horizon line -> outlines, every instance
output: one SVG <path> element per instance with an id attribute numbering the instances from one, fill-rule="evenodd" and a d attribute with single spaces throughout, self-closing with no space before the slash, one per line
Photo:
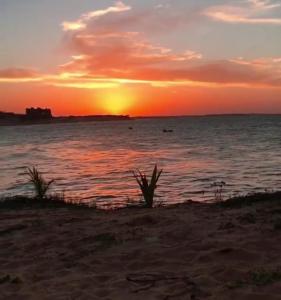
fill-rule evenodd
<path id="1" fill-rule="evenodd" d="M 76 117 L 103 117 L 107 116 L 118 117 L 127 116 L 133 119 L 140 118 L 174 118 L 179 117 L 177 118 L 184 117 L 196 117 L 227 116 L 253 116 L 257 115 L 264 116 L 268 115 L 269 116 L 281 116 L 281 112 L 279 113 L 254 112 L 244 113 L 246 112 L 230 113 L 232 112 L 228 113 L 219 113 L 193 114 L 171 115 L 141 115 L 119 114 L 95 114 L 75 115 L 71 114 L 59 115 L 53 115 L 54 118 Z M 24 113 L 13 112 L 9 111 L 4 111 L 0 110 L 0 113 L 12 113 L 18 115 L 23 115 Z"/>

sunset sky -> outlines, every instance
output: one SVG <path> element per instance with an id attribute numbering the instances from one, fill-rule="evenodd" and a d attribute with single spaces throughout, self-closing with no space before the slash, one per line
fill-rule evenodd
<path id="1" fill-rule="evenodd" d="M 115 1 L 99 0 L 0 0 L 0 111 L 23 112 L 26 106 L 50 107 L 55 115 L 119 114 L 142 115 L 175 115 L 229 113 L 281 113 L 281 0 L 133 0 Z"/>

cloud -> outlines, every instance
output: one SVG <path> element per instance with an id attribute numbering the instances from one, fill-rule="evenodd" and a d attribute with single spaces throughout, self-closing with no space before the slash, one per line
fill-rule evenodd
<path id="1" fill-rule="evenodd" d="M 123 85 L 148 85 L 158 87 L 181 86 L 192 86 L 215 87 L 228 86 L 251 87 L 281 87 L 281 57 L 263 58 L 252 60 L 247 60 L 241 57 L 230 60 L 213 61 L 197 60 L 195 64 L 192 59 L 198 59 L 199 54 L 188 52 L 182 56 L 171 54 L 170 50 L 155 47 L 161 53 L 153 57 L 149 56 L 142 62 L 138 65 L 134 60 L 130 67 L 112 69 L 113 65 L 109 64 L 108 67 L 92 68 L 92 66 L 87 60 L 92 58 L 82 55 L 73 57 L 73 61 L 69 64 L 62 67 L 60 72 L 56 74 L 41 74 L 32 69 L 16 68 L 4 69 L 0 70 L 0 83 L 11 83 L 40 82 L 44 84 L 60 87 L 87 89 L 96 89 L 113 88 Z M 165 64 L 152 63 L 154 59 L 159 59 L 158 55 Z M 146 45 L 146 48 L 155 50 L 151 45 Z"/>
<path id="2" fill-rule="evenodd" d="M 248 85 L 265 86 L 272 85 L 276 87 L 279 83 L 279 67 L 271 61 L 264 62 L 267 67 L 261 67 L 257 62 L 238 59 L 219 61 L 206 61 L 200 52 L 189 50 L 181 53 L 175 52 L 172 49 L 151 43 L 147 38 L 142 29 L 162 22 L 164 16 L 168 25 L 175 23 L 174 13 L 160 6 L 146 14 L 142 11 L 124 10 L 117 15 L 105 13 L 108 9 L 100 11 L 98 18 L 90 18 L 84 23 L 85 27 L 75 31 L 67 32 L 65 36 L 65 45 L 73 54 L 70 61 L 61 66 L 61 72 L 69 74 L 79 74 L 80 80 L 85 80 L 87 87 L 91 80 L 104 80 L 112 80 L 116 83 L 140 83 L 165 86 L 190 84 L 215 85 L 235 85 L 244 86 Z M 267 1 L 249 0 L 248 4 L 252 10 L 265 11 L 280 6 Z M 243 8 L 235 8 L 240 12 Z M 128 7 L 123 4 L 123 8 Z"/>
<path id="3" fill-rule="evenodd" d="M 65 20 L 62 24 L 63 30 L 67 33 L 73 31 L 83 31 L 87 30 L 92 31 L 96 28 L 105 28 L 109 31 L 117 30 L 122 31 L 128 31 L 128 27 L 131 31 L 146 32 L 149 34 L 158 33 L 167 33 L 167 31 L 172 31 L 181 26 L 185 26 L 198 19 L 198 9 L 190 9 L 188 10 L 183 7 L 182 9 L 172 9 L 170 5 L 160 5 L 149 8 L 145 7 L 136 9 L 120 1 L 105 9 L 84 13 L 78 20 L 70 22 Z"/>
<path id="4" fill-rule="evenodd" d="M 114 6 L 109 7 L 105 9 L 101 10 L 92 11 L 82 15 L 77 21 L 71 22 L 63 22 L 62 25 L 64 31 L 78 30 L 86 28 L 87 24 L 86 23 L 90 20 L 92 19 L 101 17 L 111 13 L 117 13 L 126 11 L 131 10 L 131 7 L 126 5 L 122 2 L 121 1 L 117 1 Z"/>
<path id="5" fill-rule="evenodd" d="M 177 52 L 167 47 L 151 42 L 144 29 L 149 28 L 154 28 L 155 32 L 162 32 L 165 27 L 171 30 L 173 24 L 183 24 L 181 18 L 184 12 L 177 13 L 165 7 L 157 7 L 148 12 L 141 10 L 136 11 L 122 2 L 117 2 L 114 6 L 82 15 L 76 23 L 78 27 L 64 31 L 64 47 L 72 54 L 67 63 L 60 66 L 56 74 L 39 74 L 35 71 L 30 69 L 12 69 L 0 70 L 0 82 L 17 82 L 40 81 L 49 85 L 69 88 L 94 89 L 112 88 L 122 85 L 147 85 L 160 87 L 177 86 L 202 86 L 215 87 L 228 86 L 251 87 L 274 87 L 281 88 L 281 57 L 248 60 L 241 57 L 228 60 L 212 61 L 206 59 L 197 51 L 188 49 L 182 52 Z M 253 11 L 266 12 L 279 7 L 279 3 L 274 5 L 271 1 L 247 0 L 248 6 L 244 8 L 236 6 L 237 14 Z M 231 7 L 226 8 L 233 14 Z"/>
<path id="6" fill-rule="evenodd" d="M 248 0 L 249 3 L 252 4 L 253 7 L 257 9 L 268 10 L 270 10 L 281 6 L 281 4 L 273 4 L 271 0 Z"/>
<path id="7" fill-rule="evenodd" d="M 273 72 L 277 69 L 279 69 L 280 72 L 281 66 L 281 57 L 265 57 L 249 60 L 247 60 L 242 57 L 240 57 L 230 60 L 232 62 L 243 65 L 249 65 L 257 68 L 261 70 L 267 69 L 272 71 Z"/>
<path id="8" fill-rule="evenodd" d="M 209 7 L 203 14 L 217 21 L 225 22 L 230 23 L 255 24 L 281 25 L 281 18 L 273 17 L 269 15 L 270 12 L 281 7 L 281 4 L 276 4 L 269 0 L 249 0 L 244 2 L 244 5 L 226 5 Z"/>
<path id="9" fill-rule="evenodd" d="M 5 69 L 0 69 L 0 82 L 30 82 L 43 80 L 42 79 L 40 75 L 37 71 L 33 69 L 23 68 L 7 68 Z"/>
<path id="10" fill-rule="evenodd" d="M 109 32 L 100 34 L 84 35 L 73 35 L 71 47 L 81 54 L 73 56 L 71 61 L 61 66 L 63 71 L 71 71 L 86 72 L 92 74 L 102 74 L 102 76 L 113 76 L 117 74 L 123 74 L 128 75 L 138 69 L 150 66 L 170 66 L 174 66 L 188 62 L 201 59 L 202 54 L 189 50 L 182 53 L 173 53 L 171 49 L 152 44 L 145 40 L 141 34 L 130 32 Z"/>
<path id="11" fill-rule="evenodd" d="M 148 68 L 177 68 L 182 65 L 202 59 L 202 54 L 192 50 L 187 50 L 181 53 L 174 53 L 172 49 L 151 43 L 144 34 L 145 28 L 163 31 L 165 26 L 171 29 L 171 25 L 178 24 L 182 16 L 182 11 L 179 15 L 164 7 L 159 7 L 155 8 L 150 11 L 142 10 L 135 11 L 131 8 L 120 2 L 119 5 L 95 12 L 84 14 L 83 23 L 85 25 L 78 30 L 66 31 L 64 39 L 65 45 L 73 54 L 70 61 L 61 66 L 61 72 L 68 72 L 83 73 L 96 78 L 128 78 L 132 79 L 144 69 Z M 120 14 L 109 14 L 114 11 Z"/>
<path id="12" fill-rule="evenodd" d="M 123 85 L 148 85 L 154 87 L 189 86 L 214 87 L 233 87 L 256 88 L 281 88 L 281 61 L 279 58 L 265 59 L 261 58 L 254 61 L 250 61 L 239 59 L 216 61 L 202 61 L 195 65 L 191 65 L 183 67 L 179 66 L 175 68 L 154 67 L 149 65 L 141 68 L 133 68 L 129 72 L 118 70 L 109 74 L 105 73 L 97 73 L 89 71 L 79 72 L 69 71 L 49 79 L 50 84 L 63 87 L 88 88 L 88 89 L 97 88 L 111 88 Z"/>
<path id="13" fill-rule="evenodd" d="M 177 82 L 181 83 L 187 81 L 199 84 L 200 83 L 206 84 L 206 83 L 223 85 L 252 86 L 280 86 L 281 73 L 278 74 L 277 69 L 273 72 L 269 67 L 259 68 L 251 65 L 241 64 L 226 60 L 222 61 L 201 62 L 199 65 L 182 68 L 165 69 L 147 68 L 135 72 L 134 77 L 140 80 L 144 80 L 168 82 Z"/>

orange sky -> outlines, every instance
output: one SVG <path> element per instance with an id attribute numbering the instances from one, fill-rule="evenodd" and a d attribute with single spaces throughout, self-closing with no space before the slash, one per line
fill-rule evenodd
<path id="1" fill-rule="evenodd" d="M 55 115 L 77 115 L 100 114 L 129 114 L 133 116 L 148 115 L 173 115 L 235 113 L 276 113 L 280 112 L 280 90 L 275 88 L 262 88 L 258 89 L 244 88 L 200 88 L 192 87 L 188 88 L 184 87 L 180 88 L 145 88 L 141 87 L 125 88 L 119 88 L 107 90 L 93 90 L 61 88 L 29 84 L 22 84 L 20 90 L 18 84 L 9 85 L 2 86 L 0 93 L 1 100 L 1 108 L 5 111 L 10 111 L 23 112 L 28 103 L 29 106 L 51 107 Z M 2 93 L 6 95 L 4 99 Z M 125 98 L 121 98 L 123 94 Z"/>
<path id="2" fill-rule="evenodd" d="M 15 50 L 7 43 L 4 47 L 6 60 L 0 61 L 0 110 L 7 111 L 23 112 L 25 108 L 31 106 L 50 107 L 55 115 L 123 114 L 138 115 L 175 115 L 229 113 L 281 113 L 281 56 L 276 55 L 281 44 L 273 37 L 276 32 L 281 34 L 281 6 L 274 1 L 248 0 L 238 2 L 215 0 L 201 6 L 193 0 L 184 1 L 176 0 L 173 4 L 165 3 L 153 5 L 144 0 L 142 7 L 132 1 L 127 3 L 119 1 L 113 2 L 105 1 L 103 6 L 96 7 L 83 13 L 72 11 L 71 16 L 61 16 L 61 28 L 46 33 L 51 37 L 58 36 L 60 41 L 53 41 L 49 51 L 54 55 L 50 57 L 42 50 L 42 57 L 36 47 L 11 55 L 15 51 L 19 51 L 27 45 L 28 41 Z M 261 43 L 264 31 L 272 37 L 270 49 L 266 43 Z M 227 44 L 230 36 L 234 42 L 232 46 Z M 38 32 L 33 32 L 32 39 L 36 40 Z M 27 20 L 18 25 L 28 27 Z M 219 33 L 219 42 L 215 41 L 215 36 Z M 28 68 L 22 65 L 28 61 Z M 6 22 L 10 21 L 6 14 Z"/>

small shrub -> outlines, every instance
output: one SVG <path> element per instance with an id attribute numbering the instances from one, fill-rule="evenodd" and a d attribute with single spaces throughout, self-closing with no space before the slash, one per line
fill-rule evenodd
<path id="1" fill-rule="evenodd" d="M 155 191 L 157 187 L 157 183 L 162 172 L 162 170 L 158 171 L 157 166 L 156 164 L 152 173 L 152 174 L 150 182 L 147 178 L 146 174 L 142 173 L 138 170 L 137 173 L 135 171 L 133 174 L 140 188 L 145 202 L 145 206 L 148 208 L 152 208 L 153 207 L 154 197 Z"/>
<path id="2" fill-rule="evenodd" d="M 45 199 L 46 197 L 46 195 L 51 185 L 54 181 L 55 180 L 46 181 L 43 177 L 41 173 L 34 167 L 32 168 L 27 168 L 27 173 L 26 173 L 29 178 L 29 182 L 33 184 L 35 194 L 35 198 L 36 198 L 41 201 Z"/>
<path id="3" fill-rule="evenodd" d="M 228 283 L 227 286 L 229 289 L 233 289 L 240 288 L 246 286 L 264 286 L 272 284 L 276 282 L 280 282 L 281 280 L 281 274 L 280 269 L 276 268 L 278 269 L 268 269 L 270 270 L 262 269 L 257 269 L 254 271 L 249 272 L 248 277 L 249 278 L 241 279 Z"/>
<path id="4" fill-rule="evenodd" d="M 118 242 L 114 234 L 110 232 L 105 232 L 107 233 L 102 233 L 95 236 L 94 237 L 94 241 L 98 243 L 97 249 L 102 250 L 104 250 L 117 244 Z"/>
<path id="5" fill-rule="evenodd" d="M 262 269 L 251 273 L 251 276 L 252 282 L 254 285 L 261 286 L 267 285 L 272 283 L 277 282 L 281 280 L 281 272 L 278 270 L 266 270 Z"/>
<path id="6" fill-rule="evenodd" d="M 245 224 L 255 224 L 257 220 L 256 221 L 256 217 L 255 214 L 251 213 L 246 213 L 246 214 L 239 216 L 237 219 L 241 222 Z"/>
<path id="7" fill-rule="evenodd" d="M 223 189 L 226 184 L 224 181 L 219 181 L 221 182 L 215 182 L 210 186 L 212 187 L 216 190 L 214 190 L 215 200 L 217 202 L 222 202 L 223 200 Z"/>
<path id="8" fill-rule="evenodd" d="M 274 221 L 274 229 L 277 230 L 281 230 L 281 218 L 277 219 Z"/>
<path id="9" fill-rule="evenodd" d="M 11 280 L 11 276 L 8 274 L 9 275 L 5 275 L 1 277 L 0 278 L 0 284 L 3 284 L 10 281 Z"/>
<path id="10" fill-rule="evenodd" d="M 220 203 L 218 204 L 223 207 L 234 208 L 240 208 L 246 206 L 250 206 L 257 203 L 267 202 L 268 203 L 281 203 L 281 192 L 279 191 L 280 192 L 268 193 L 257 193 L 244 196 L 234 197 Z"/>

